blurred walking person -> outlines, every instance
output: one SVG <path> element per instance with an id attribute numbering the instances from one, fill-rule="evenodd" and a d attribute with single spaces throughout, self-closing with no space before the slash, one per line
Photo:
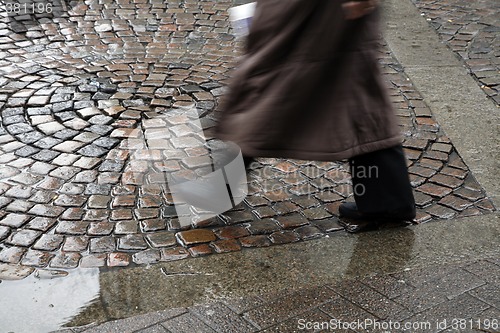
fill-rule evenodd
<path id="1" fill-rule="evenodd" d="M 347 223 L 347 230 L 353 232 L 372 227 L 380 220 L 408 221 L 415 217 L 415 205 L 402 146 L 402 138 L 379 67 L 376 55 L 380 36 L 378 8 L 376 1 L 305 0 L 258 0 L 244 55 L 233 76 L 229 91 L 222 105 L 216 136 L 223 140 L 232 141 L 239 145 L 247 163 L 254 157 L 271 157 L 323 161 L 334 161 L 349 159 L 354 187 L 363 188 L 362 193 L 354 193 L 355 203 L 344 202 L 339 209 L 340 216 L 352 221 L 362 221 L 366 223 Z"/>

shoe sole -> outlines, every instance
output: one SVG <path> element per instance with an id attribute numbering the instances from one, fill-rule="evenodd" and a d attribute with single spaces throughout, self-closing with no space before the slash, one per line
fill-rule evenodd
<path id="1" fill-rule="evenodd" d="M 376 230 L 393 228 L 404 227 L 411 225 L 411 223 L 403 220 L 398 220 L 376 219 L 368 221 L 356 220 L 345 218 L 341 219 L 337 222 L 349 233 L 358 233 L 368 231 L 374 231 Z"/>

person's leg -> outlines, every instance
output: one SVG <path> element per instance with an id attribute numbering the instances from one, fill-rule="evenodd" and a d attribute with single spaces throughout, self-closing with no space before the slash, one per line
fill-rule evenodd
<path id="1" fill-rule="evenodd" d="M 249 169 L 251 165 L 255 160 L 255 158 L 246 156 L 243 156 L 244 165 L 246 170 L 250 170 Z"/>
<path id="2" fill-rule="evenodd" d="M 340 208 L 340 215 L 348 218 L 361 219 L 369 219 L 382 218 L 396 220 L 412 220 L 415 216 L 415 204 L 411 185 L 409 179 L 405 157 L 401 145 L 394 147 L 350 158 L 350 164 L 355 204 L 344 203 Z"/>

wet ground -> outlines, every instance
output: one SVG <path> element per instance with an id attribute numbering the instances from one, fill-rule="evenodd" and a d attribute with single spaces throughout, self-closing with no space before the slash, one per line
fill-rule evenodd
<path id="1" fill-rule="evenodd" d="M 377 260 L 362 246 L 372 238 L 360 236 L 359 244 L 338 225 L 338 205 L 352 195 L 349 172 L 345 162 L 331 163 L 261 158 L 249 174 L 250 192 L 244 203 L 223 215 L 181 228 L 164 174 L 203 165 L 202 139 L 176 141 L 176 155 L 166 154 L 164 147 L 185 130 L 185 113 L 195 110 L 210 141 L 209 129 L 214 125 L 217 105 L 242 47 L 231 35 L 227 14 L 232 1 L 121 1 L 109 3 L 89 1 L 74 4 L 65 12 L 0 18 L 0 271 L 1 309 L 9 309 L 9 319 L 32 314 L 25 321 L 11 320 L 8 327 L 16 332 L 57 330 L 62 324 L 77 326 L 166 309 L 181 308 L 145 320 L 152 325 L 172 317 L 190 322 L 189 313 L 217 331 L 202 312 L 190 308 L 193 304 L 219 298 L 246 297 L 257 294 L 255 306 L 229 307 L 249 330 L 273 326 L 272 322 L 260 322 L 248 313 L 287 293 L 276 295 L 279 290 L 305 287 L 329 294 L 338 287 L 314 288 L 364 275 L 385 274 L 425 265 L 426 261 L 450 262 L 460 275 L 466 271 L 482 281 L 446 296 L 451 305 L 458 294 L 467 302 L 475 288 L 497 289 L 498 280 L 488 277 L 498 271 L 498 231 L 494 203 L 496 192 L 486 191 L 477 179 L 484 179 L 485 173 L 474 173 L 483 162 L 468 158 L 470 151 L 459 150 L 455 145 L 461 137 L 449 137 L 435 116 L 432 101 L 424 97 L 385 41 L 380 42 L 380 62 L 405 139 L 404 145 L 419 212 L 411 229 L 385 229 L 371 248 L 384 243 Z M 498 8 L 484 0 L 465 10 L 458 0 L 440 4 L 430 1 L 415 1 L 446 43 L 463 58 L 480 88 L 498 105 L 498 58 L 497 50 Z M 497 296 L 477 304 L 478 313 L 498 310 Z M 405 319 L 422 312 L 396 301 L 405 308 Z M 176 331 L 173 324 L 166 324 L 155 331 Z M 311 302 L 309 309 L 333 316 Z M 292 311 L 276 321 L 285 321 L 299 312 Z M 160 127 L 155 119 L 171 115 Z M 356 304 L 356 300 L 340 292 L 341 296 Z M 392 300 L 395 296 L 374 288 Z M 486 269 L 467 269 L 476 264 Z M 422 286 L 416 283 L 409 289 L 416 290 Z M 357 304 L 374 315 L 373 309 Z M 375 287 L 360 279 L 362 286 Z M 459 262 L 461 257 L 469 259 L 465 264 Z M 435 302 L 428 309 L 445 303 Z M 290 331 L 276 326 L 276 331 Z M 383 252 L 394 247 L 396 252 Z"/>
<path id="2" fill-rule="evenodd" d="M 352 194 L 347 163 L 326 163 L 262 159 L 250 174 L 250 192 L 244 203 L 226 214 L 194 224 L 196 231 L 182 231 L 164 174 L 205 165 L 201 138 L 181 137 L 174 142 L 175 152 L 165 150 L 174 135 L 185 132 L 186 112 L 195 109 L 206 132 L 214 125 L 214 111 L 239 53 L 238 45 L 230 33 L 227 12 L 232 2 L 180 2 L 161 4 L 145 2 L 103 4 L 96 2 L 75 5 L 62 17 L 32 19 L 15 17 L 5 18 L 2 31 L 3 76 L 0 89 L 2 132 L 0 215 L 1 262 L 39 268 L 68 269 L 78 267 L 126 266 L 132 263 L 145 264 L 240 250 L 247 247 L 263 247 L 320 237 L 342 229 L 338 223 L 338 205 Z M 483 214 L 494 210 L 493 205 L 433 116 L 429 108 L 388 49 L 381 45 L 380 59 L 405 139 L 404 145 L 419 210 L 415 223 Z M 159 117 L 167 117 L 166 121 L 158 122 Z"/>
<path id="3" fill-rule="evenodd" d="M 490 215 L 440 223 L 430 223 L 423 227 L 398 228 L 355 235 L 336 233 L 330 237 L 276 247 L 237 252 L 125 269 L 109 268 L 72 270 L 67 277 L 50 279 L 31 276 L 19 281 L 3 281 L 0 285 L 2 292 L 1 306 L 6 312 L 4 324 L 15 332 L 47 332 L 63 327 L 84 327 L 90 332 L 149 332 L 149 326 L 161 332 L 191 332 L 194 324 L 200 327 L 200 332 L 235 332 L 254 331 L 295 332 L 300 318 L 319 321 L 334 318 L 349 320 L 372 318 L 380 320 L 408 321 L 418 322 L 417 318 L 433 321 L 456 318 L 460 315 L 468 319 L 494 319 L 498 317 L 498 279 L 500 267 L 498 263 L 498 217 Z M 120 318 L 130 318 L 100 326 L 99 323 Z"/>

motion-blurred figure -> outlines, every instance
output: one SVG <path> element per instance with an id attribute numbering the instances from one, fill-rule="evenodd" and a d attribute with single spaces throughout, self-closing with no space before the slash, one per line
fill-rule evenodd
<path id="1" fill-rule="evenodd" d="M 247 163 L 254 157 L 277 157 L 307 160 L 330 161 L 349 159 L 353 181 L 355 203 L 344 202 L 339 209 L 340 215 L 349 220 L 371 222 L 360 224 L 348 224 L 348 231 L 359 231 L 374 225 L 377 220 L 412 220 L 415 216 L 415 205 L 397 123 L 378 65 L 376 54 L 380 35 L 377 1 L 273 0 L 258 0 L 243 59 L 234 73 L 229 92 L 222 106 L 217 135 L 220 139 L 234 142 L 240 146 Z"/>

